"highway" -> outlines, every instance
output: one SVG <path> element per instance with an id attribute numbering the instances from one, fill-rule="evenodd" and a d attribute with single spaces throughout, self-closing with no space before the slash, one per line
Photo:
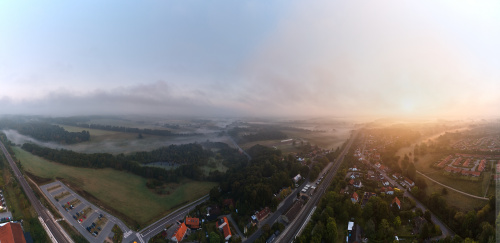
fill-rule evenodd
<path id="1" fill-rule="evenodd" d="M 190 211 L 194 210 L 196 206 L 207 201 L 209 199 L 209 195 L 207 195 L 173 212 L 161 219 L 145 228 L 136 234 L 138 241 L 142 243 L 148 242 L 152 237 L 164 230 L 166 225 L 173 224 L 179 220 L 183 220 L 186 214 Z M 133 239 L 132 242 L 137 239 Z"/>
<path id="2" fill-rule="evenodd" d="M 44 227 L 52 242 L 62 243 L 67 242 L 73 242 L 71 239 L 64 231 L 55 221 L 48 211 L 40 202 L 36 197 L 34 193 L 20 171 L 10 155 L 2 142 L 0 140 L 0 146 L 15 175 L 36 212 L 41 220 Z"/>
<path id="3" fill-rule="evenodd" d="M 333 166 L 331 167 L 330 172 L 326 175 L 326 179 L 317 187 L 316 191 L 313 195 L 305 205 L 295 220 L 291 222 L 279 236 L 274 242 L 293 242 L 296 237 L 299 236 L 303 227 L 309 220 L 312 210 L 315 209 L 321 198 L 331 183 L 339 168 L 342 163 L 345 156 L 348 152 L 358 134 L 358 131 L 355 131 L 351 136 L 348 143 L 334 162 Z"/>

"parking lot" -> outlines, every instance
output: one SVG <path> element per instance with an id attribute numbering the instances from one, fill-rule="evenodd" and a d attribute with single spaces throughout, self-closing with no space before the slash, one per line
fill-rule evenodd
<path id="1" fill-rule="evenodd" d="M 116 224 L 121 228 L 125 235 L 133 233 L 121 221 L 90 203 L 70 189 L 60 181 L 57 181 L 40 187 L 45 195 L 49 198 L 63 216 L 65 220 L 75 227 L 89 242 L 102 242 L 110 235 L 112 227 Z"/>

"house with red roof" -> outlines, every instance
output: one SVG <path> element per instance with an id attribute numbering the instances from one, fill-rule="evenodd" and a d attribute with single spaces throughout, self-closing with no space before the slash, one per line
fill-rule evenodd
<path id="1" fill-rule="evenodd" d="M 470 175 L 475 177 L 479 177 L 481 174 L 481 172 L 471 171 L 466 170 L 462 170 L 461 173 L 461 174 L 466 176 Z"/>
<path id="2" fill-rule="evenodd" d="M 400 200 L 396 197 L 395 197 L 392 202 L 391 205 L 391 206 L 395 204 L 398 206 L 398 209 L 401 209 L 401 204 Z"/>
<path id="3" fill-rule="evenodd" d="M 391 195 L 395 194 L 394 193 L 394 189 L 391 187 L 387 187 L 386 192 L 386 194 Z"/>
<path id="4" fill-rule="evenodd" d="M 179 227 L 175 232 L 171 238 L 172 241 L 177 242 L 181 242 L 184 237 L 186 233 L 188 228 L 186 227 L 185 223 L 182 223 Z"/>
<path id="5" fill-rule="evenodd" d="M 478 167 L 477 171 L 481 172 L 484 171 L 484 170 L 486 166 L 486 160 L 484 159 L 482 160 L 481 161 Z"/>
<path id="6" fill-rule="evenodd" d="M 270 213 L 271 212 L 269 208 L 267 207 L 265 207 L 265 208 L 256 214 L 256 217 L 259 222 L 266 218 Z"/>
<path id="7" fill-rule="evenodd" d="M 230 230 L 229 223 L 226 217 L 224 217 L 220 219 L 216 222 L 216 227 L 223 231 L 224 237 L 224 238 L 226 241 L 230 239 L 232 235 Z"/>
<path id="8" fill-rule="evenodd" d="M 415 186 L 414 182 L 408 178 L 406 176 L 404 180 L 404 181 L 407 185 L 411 187 Z"/>
<path id="9" fill-rule="evenodd" d="M 191 229 L 199 229 L 200 227 L 200 222 L 199 218 L 194 218 L 186 217 L 185 223 L 187 227 L 189 227 Z"/>
<path id="10" fill-rule="evenodd" d="M 355 192 L 354 192 L 351 197 L 352 204 L 353 203 L 357 203 L 359 201 L 359 197 L 357 193 Z"/>
<path id="11" fill-rule="evenodd" d="M 26 240 L 24 236 L 23 230 L 20 224 L 16 223 L 11 223 L 9 222 L 0 228 L 0 242 L 4 243 L 26 243 Z"/>

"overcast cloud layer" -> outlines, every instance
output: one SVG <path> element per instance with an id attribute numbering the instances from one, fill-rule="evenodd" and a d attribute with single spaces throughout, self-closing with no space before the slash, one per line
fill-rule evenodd
<path id="1" fill-rule="evenodd" d="M 173 1 L 87 1 L 80 3 L 54 0 L 50 3 L 23 3 L 19 1 L 1 1 L 0 9 L 0 113 L 23 113 L 56 115 L 101 114 L 217 115 L 336 116 L 497 116 L 500 105 L 500 3 L 496 1 L 467 2 L 449 1 L 408 2 L 392 1 Z"/>

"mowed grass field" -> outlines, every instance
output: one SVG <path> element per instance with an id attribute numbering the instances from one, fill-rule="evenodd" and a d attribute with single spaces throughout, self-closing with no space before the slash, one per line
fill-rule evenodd
<path id="1" fill-rule="evenodd" d="M 433 193 L 437 193 L 444 197 L 448 204 L 449 205 L 454 206 L 462 210 L 467 211 L 477 208 L 482 208 L 489 201 L 474 198 L 467 196 L 449 189 L 447 189 L 447 195 L 443 195 L 442 192 L 443 187 L 431 181 L 424 177 L 420 176 L 420 178 L 424 178 L 428 186 L 426 192 L 429 196 Z"/>
<path id="2" fill-rule="evenodd" d="M 89 193 L 105 204 L 112 207 L 119 212 L 136 221 L 143 226 L 148 224 L 168 213 L 168 211 L 188 201 L 193 201 L 207 194 L 210 189 L 214 187 L 217 183 L 185 180 L 178 184 L 173 183 L 168 185 L 172 190 L 170 195 L 159 195 L 149 190 L 146 186 L 146 179 L 132 174 L 111 169 L 100 169 L 80 168 L 58 164 L 33 155 L 25 151 L 18 147 L 13 147 L 16 155 L 25 170 L 39 177 L 48 178 L 63 178 L 67 181 L 71 181 L 72 184 Z"/>
<path id="3" fill-rule="evenodd" d="M 421 172 L 433 179 L 443 184 L 473 195 L 481 196 L 485 195 L 490 178 L 491 172 L 484 172 L 479 181 L 473 181 L 465 180 L 444 175 L 443 170 L 431 167 L 431 165 L 443 158 L 445 156 L 437 155 L 426 155 L 419 158 L 419 161 L 415 163 L 416 169 Z M 488 191 L 488 195 L 493 192 Z"/>

